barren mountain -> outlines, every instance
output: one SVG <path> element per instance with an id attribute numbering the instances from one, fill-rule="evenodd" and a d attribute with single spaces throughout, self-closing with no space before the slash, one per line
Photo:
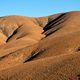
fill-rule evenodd
<path id="1" fill-rule="evenodd" d="M 61 13 L 48 16 L 44 17 L 35 18 L 22 16 L 8 16 L 0 17 L 0 80 L 80 80 L 80 12 L 78 11 L 73 11 L 71 12 Z"/>

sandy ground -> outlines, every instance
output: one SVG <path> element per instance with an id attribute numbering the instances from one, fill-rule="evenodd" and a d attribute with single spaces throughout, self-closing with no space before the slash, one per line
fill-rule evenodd
<path id="1" fill-rule="evenodd" d="M 22 16 L 18 16 L 12 15 L 14 16 L 8 16 L 0 17 L 0 80 L 80 80 L 80 12 L 78 11 L 74 11 L 72 12 L 62 13 L 48 16 L 44 17 L 35 18 Z"/>

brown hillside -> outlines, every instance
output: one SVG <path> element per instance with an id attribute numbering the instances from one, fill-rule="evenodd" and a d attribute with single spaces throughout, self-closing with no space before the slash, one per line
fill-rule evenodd
<path id="1" fill-rule="evenodd" d="M 36 18 L 21 16 L 8 16 L 0 17 L 0 80 L 80 80 L 80 12 L 78 11 L 74 11 L 72 12 L 62 13 L 49 16 Z"/>

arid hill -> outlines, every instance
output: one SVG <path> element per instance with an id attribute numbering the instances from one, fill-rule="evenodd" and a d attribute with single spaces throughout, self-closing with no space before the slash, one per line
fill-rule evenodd
<path id="1" fill-rule="evenodd" d="M 61 13 L 49 16 L 36 18 L 21 16 L 8 16 L 0 17 L 0 80 L 80 80 L 80 12 L 78 11 L 71 11 L 73 12 Z"/>

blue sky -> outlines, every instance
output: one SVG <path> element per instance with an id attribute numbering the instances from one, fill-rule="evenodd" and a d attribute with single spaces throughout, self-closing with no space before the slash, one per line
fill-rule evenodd
<path id="1" fill-rule="evenodd" d="M 0 0 L 0 16 L 13 15 L 19 15 L 28 16 L 37 17 L 51 15 L 57 13 L 71 11 L 75 10 L 78 11 L 80 10 L 80 0 Z"/>

